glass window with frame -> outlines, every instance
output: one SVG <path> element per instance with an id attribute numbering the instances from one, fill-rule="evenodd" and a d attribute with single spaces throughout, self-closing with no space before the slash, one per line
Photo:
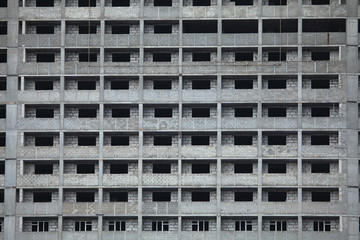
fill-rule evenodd
<path id="1" fill-rule="evenodd" d="M 192 221 L 192 231 L 209 231 L 209 221 Z"/>
<path id="2" fill-rule="evenodd" d="M 331 231 L 331 225 L 330 221 L 314 221 L 313 224 L 313 230 L 316 231 Z"/>
<path id="3" fill-rule="evenodd" d="M 270 231 L 287 231 L 287 221 L 283 221 L 279 220 L 281 221 L 270 221 Z"/>
<path id="4" fill-rule="evenodd" d="M 48 232 L 49 230 L 49 222 L 47 221 L 33 221 L 32 224 L 32 232 Z"/>
<path id="5" fill-rule="evenodd" d="M 109 231 L 126 231 L 126 225 L 125 221 L 109 221 Z"/>
<path id="6" fill-rule="evenodd" d="M 252 221 L 250 220 L 243 220 L 239 221 L 235 221 L 235 231 L 252 231 Z"/>
<path id="7" fill-rule="evenodd" d="M 90 221 L 76 221 L 75 224 L 75 231 L 92 231 L 92 222 Z"/>
<path id="8" fill-rule="evenodd" d="M 152 221 L 152 231 L 169 231 L 169 222 L 167 221 Z"/>

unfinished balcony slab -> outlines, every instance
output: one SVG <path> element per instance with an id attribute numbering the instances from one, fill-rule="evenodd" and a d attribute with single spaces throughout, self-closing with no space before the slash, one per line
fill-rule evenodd
<path id="1" fill-rule="evenodd" d="M 35 174 L 37 175 L 31 174 L 28 174 L 24 175 L 19 175 L 17 178 L 17 186 L 22 187 L 57 187 L 59 184 L 59 175 L 47 174 Z"/>
<path id="2" fill-rule="evenodd" d="M 179 46 L 179 34 L 144 34 L 144 46 L 162 46 L 160 47 L 169 46 Z"/>
<path id="3" fill-rule="evenodd" d="M 221 210 L 220 210 L 222 214 L 256 214 L 258 211 L 258 207 L 257 202 L 221 202 Z"/>
<path id="4" fill-rule="evenodd" d="M 58 202 L 41 203 L 27 202 L 21 202 L 16 205 L 16 212 L 23 215 L 54 215 L 59 214 Z"/>
<path id="5" fill-rule="evenodd" d="M 340 173 L 336 174 L 326 174 L 318 173 L 314 174 L 306 173 L 308 174 L 303 173 L 302 176 L 302 184 L 305 186 L 340 186 L 346 184 L 347 179 L 347 175 L 345 174 Z"/>
<path id="6" fill-rule="evenodd" d="M 18 101 L 21 102 L 30 102 L 39 103 L 50 102 L 48 103 L 55 102 L 59 102 L 60 100 L 60 92 L 58 91 L 47 90 L 39 91 L 25 90 L 27 91 L 18 91 Z"/>
<path id="7" fill-rule="evenodd" d="M 59 75 L 61 72 L 61 68 L 60 63 L 41 63 L 25 62 L 21 62 L 23 63 L 19 63 L 19 67 L 18 68 L 19 74 L 26 75 Z M 0 72 L 1 70 L 1 65 L 0 67 Z"/>
<path id="8" fill-rule="evenodd" d="M 182 17 L 187 19 L 190 18 L 196 18 L 196 19 L 200 18 L 204 19 L 209 18 L 215 18 L 218 16 L 217 12 L 218 14 L 217 6 L 194 6 L 196 7 L 190 6 L 184 6 L 182 10 Z"/>
<path id="9" fill-rule="evenodd" d="M 334 146 L 311 146 L 306 145 L 302 146 L 302 156 L 305 157 L 322 157 L 320 158 L 329 157 L 342 157 L 346 156 L 346 152 L 347 152 L 346 146 L 338 146 L 340 145 Z"/>
<path id="10" fill-rule="evenodd" d="M 96 7 L 66 7 L 65 10 L 65 18 L 70 19 L 77 19 L 81 20 L 86 19 L 100 19 L 101 15 L 101 9 Z"/>
<path id="11" fill-rule="evenodd" d="M 22 34 L 24 35 L 19 35 L 19 45 L 27 47 L 60 47 L 61 43 L 61 34 L 34 34 Z M 0 41 L 1 39 L 2 35 L 1 37 L 0 35 Z M 6 39 L 5 42 L 6 44 Z"/>
<path id="12" fill-rule="evenodd" d="M 182 214 L 215 214 L 217 210 L 217 206 L 216 202 L 182 202 L 180 206 Z"/>
<path id="13" fill-rule="evenodd" d="M 258 178 L 256 174 L 222 174 L 221 183 L 222 185 L 231 186 L 256 186 L 258 183 Z"/>
<path id="14" fill-rule="evenodd" d="M 285 174 L 263 174 L 262 179 L 262 184 L 265 186 L 295 186 L 298 184 L 297 175 Z"/>
<path id="15" fill-rule="evenodd" d="M 97 186 L 99 185 L 98 182 L 99 177 L 98 174 L 64 174 L 64 183 L 62 183 L 66 186 L 79 186 L 77 187 L 86 186 Z"/>
<path id="16" fill-rule="evenodd" d="M 144 202 L 142 208 L 142 213 L 145 214 L 177 214 L 178 212 L 178 202 Z"/>
<path id="17" fill-rule="evenodd" d="M 76 202 L 63 202 L 63 211 L 62 211 L 64 215 L 88 215 L 92 216 L 97 214 L 98 212 L 98 203 L 96 202 L 85 202 L 87 203 L 81 202 L 82 203 Z"/>
<path id="18" fill-rule="evenodd" d="M 148 158 L 177 158 L 179 155 L 179 151 L 178 146 L 143 146 L 143 157 Z"/>
<path id="19" fill-rule="evenodd" d="M 182 157 L 189 158 L 203 158 L 216 157 L 216 147 L 214 146 L 182 146 Z"/>
<path id="20" fill-rule="evenodd" d="M 121 202 L 103 202 L 102 206 L 103 210 L 103 213 L 107 215 L 112 215 L 116 216 L 120 215 L 137 214 L 138 212 L 138 205 L 137 203 Z"/>
<path id="21" fill-rule="evenodd" d="M 226 6 L 222 6 L 222 18 L 256 18 L 258 15 L 258 6 L 242 6 L 228 5 Z"/>
<path id="22" fill-rule="evenodd" d="M 99 156 L 99 147 L 83 146 L 64 146 L 64 157 L 75 158 L 98 158 Z"/>
<path id="23" fill-rule="evenodd" d="M 19 19 L 25 19 L 29 20 L 29 19 L 33 20 L 38 19 L 48 20 L 53 19 L 60 19 L 61 17 L 61 8 L 60 6 L 57 6 L 53 7 L 19 7 Z"/>
<path id="24" fill-rule="evenodd" d="M 261 202 L 261 204 L 259 206 L 259 210 L 265 214 L 296 214 L 298 211 L 298 205 L 297 201 L 295 202 Z"/>
<path id="25" fill-rule="evenodd" d="M 262 155 L 265 157 L 296 157 L 298 154 L 298 150 L 297 146 L 275 146 L 263 145 L 262 148 Z"/>
<path id="26" fill-rule="evenodd" d="M 136 175 L 131 175 L 125 174 L 127 175 L 115 174 L 104 174 L 103 177 L 103 185 L 106 186 L 137 186 L 138 184 L 138 176 Z"/>
<path id="27" fill-rule="evenodd" d="M 108 158 L 138 158 L 139 154 L 139 147 L 123 146 L 104 146 L 103 149 L 103 157 Z"/>
<path id="28" fill-rule="evenodd" d="M 346 15 L 346 5 L 332 4 L 328 5 L 303 5 L 302 8 L 302 13 L 304 17 L 317 17 L 315 18 L 324 17 L 345 17 Z"/>
<path id="29" fill-rule="evenodd" d="M 104 130 L 137 130 L 139 127 L 139 120 L 136 118 L 104 118 L 103 122 L 103 126 Z"/>
<path id="30" fill-rule="evenodd" d="M 143 174 L 143 185 L 146 186 L 175 186 L 179 185 L 178 175 L 176 174 Z"/>
<path id="31" fill-rule="evenodd" d="M 36 147 L 32 146 L 21 146 L 23 147 L 18 147 L 18 152 L 17 152 L 19 157 L 28 158 L 58 158 L 60 154 L 59 153 L 59 147 L 52 147 L 40 146 Z"/>
<path id="32" fill-rule="evenodd" d="M 139 7 L 132 6 L 130 7 L 125 7 L 127 8 L 121 7 L 105 7 L 104 10 L 104 15 L 106 19 L 117 19 L 115 20 L 122 19 L 139 19 L 140 15 L 141 8 Z"/>
<path id="33" fill-rule="evenodd" d="M 212 174 L 182 174 L 181 179 L 181 185 L 184 186 L 212 186 L 216 185 L 216 175 Z"/>

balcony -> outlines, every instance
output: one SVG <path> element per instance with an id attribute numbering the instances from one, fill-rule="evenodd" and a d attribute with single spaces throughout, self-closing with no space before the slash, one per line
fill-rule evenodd
<path id="1" fill-rule="evenodd" d="M 138 234 L 137 230 L 133 230 L 135 231 L 103 231 L 102 233 L 103 239 L 109 240 L 126 239 L 137 239 Z M 95 239 L 97 239 L 96 237 Z M 76 240 L 75 238 L 74 240 Z"/>
<path id="2" fill-rule="evenodd" d="M 137 62 L 105 62 L 104 65 L 104 70 L 105 74 L 120 74 L 118 75 L 127 74 L 138 74 L 139 70 L 139 63 Z"/>
<path id="3" fill-rule="evenodd" d="M 139 119 L 137 118 L 104 118 L 103 121 L 103 129 L 106 130 L 138 130 L 139 128 Z"/>
<path id="4" fill-rule="evenodd" d="M 98 158 L 99 156 L 99 147 L 97 146 L 65 146 L 63 147 L 64 153 L 64 157 L 75 158 Z"/>
<path id="5" fill-rule="evenodd" d="M 169 46 L 179 46 L 179 34 L 144 34 L 144 46 L 162 46 L 160 47 Z"/>
<path id="6" fill-rule="evenodd" d="M 335 73 L 339 74 L 345 72 L 346 70 L 346 66 L 344 63 L 344 61 L 311 61 L 305 62 L 305 61 L 302 63 L 303 73 Z"/>
<path id="7" fill-rule="evenodd" d="M 222 46 L 254 46 L 258 44 L 258 35 L 257 33 L 239 34 L 231 34 L 225 33 L 221 35 Z"/>
<path id="8" fill-rule="evenodd" d="M 5 147 L 0 147 L 0 156 L 3 160 L 5 157 Z"/>
<path id="9" fill-rule="evenodd" d="M 222 18 L 254 18 L 258 16 L 258 7 L 257 5 L 253 6 L 235 6 L 235 4 L 233 5 L 226 5 L 221 7 L 222 11 Z"/>
<path id="10" fill-rule="evenodd" d="M 131 6 L 133 7 L 105 7 L 104 13 L 105 19 L 112 19 L 116 20 L 123 19 L 131 19 L 129 20 L 135 19 L 139 19 L 140 17 L 140 15 L 141 7 L 137 7 Z"/>
<path id="11" fill-rule="evenodd" d="M 346 33 L 336 32 L 332 32 L 328 33 L 302 33 L 302 41 L 303 45 L 345 45 L 346 43 Z"/>
<path id="12" fill-rule="evenodd" d="M 258 206 L 257 201 L 253 202 L 221 202 L 220 206 L 221 210 L 220 210 L 222 214 L 256 214 L 258 211 Z"/>
<path id="13" fill-rule="evenodd" d="M 149 102 L 177 102 L 179 99 L 179 91 L 177 90 L 144 90 L 143 93 L 143 97 L 144 101 Z"/>
<path id="14" fill-rule="evenodd" d="M 17 153 L 18 157 L 27 158 L 59 158 L 59 146 L 54 146 L 50 147 L 46 146 L 42 146 L 38 147 L 34 146 L 20 146 L 19 148 L 18 146 L 18 151 Z"/>
<path id="15" fill-rule="evenodd" d="M 143 129 L 146 130 L 177 130 L 178 128 L 178 118 L 144 118 L 143 121 Z"/>
<path id="16" fill-rule="evenodd" d="M 298 90 L 296 89 L 262 89 L 262 100 L 267 101 L 281 102 L 286 101 L 296 101 L 298 98 Z"/>
<path id="17" fill-rule="evenodd" d="M 68 19 L 77 19 L 81 20 L 88 19 L 100 19 L 101 17 L 101 8 L 97 7 L 66 7 L 65 10 L 65 18 Z"/>
<path id="18" fill-rule="evenodd" d="M 0 35 L 0 47 L 7 47 L 7 35 Z"/>
<path id="19" fill-rule="evenodd" d="M 99 180 L 98 182 L 99 177 L 98 174 L 64 174 L 64 183 L 62 183 L 66 186 L 98 186 L 99 184 Z"/>
<path id="20" fill-rule="evenodd" d="M 145 214 L 178 214 L 178 202 L 143 202 L 142 207 L 142 213 Z"/>
<path id="21" fill-rule="evenodd" d="M 305 186 L 340 186 L 346 184 L 347 180 L 347 175 L 345 174 L 330 174 L 318 173 L 314 174 L 308 173 L 303 173 L 302 176 L 302 185 Z"/>
<path id="22" fill-rule="evenodd" d="M 129 202 L 103 202 L 102 204 L 103 212 L 104 214 L 109 215 L 115 215 L 113 216 L 132 214 L 137 214 L 138 212 L 138 205 L 137 203 Z"/>
<path id="23" fill-rule="evenodd" d="M 288 73 L 292 74 L 296 74 L 298 71 L 298 63 L 294 61 L 281 62 L 269 61 L 268 61 L 259 66 L 260 67 L 262 72 L 266 74 L 288 74 Z"/>
<path id="24" fill-rule="evenodd" d="M 145 20 L 146 19 L 153 19 L 151 20 L 158 19 L 167 19 L 165 20 L 174 19 L 178 19 L 179 17 L 179 7 L 175 6 L 167 7 L 147 6 L 145 6 L 143 11 Z"/>
<path id="25" fill-rule="evenodd" d="M 334 128 L 346 128 L 346 119 L 339 117 L 303 117 L 302 120 L 302 128 L 311 128 L 318 129 L 323 128 L 327 129 Z"/>
<path id="26" fill-rule="evenodd" d="M 178 235 L 178 231 L 162 231 L 164 232 L 158 231 L 153 231 L 155 232 L 149 231 L 145 231 L 147 232 L 143 232 L 142 236 L 142 240 L 148 240 L 159 239 L 174 240 L 179 239 Z M 135 238 L 134 238 L 132 239 L 137 239 Z"/>
<path id="27" fill-rule="evenodd" d="M 181 231 L 181 235 L 180 239 L 196 240 L 205 239 L 216 239 L 217 237 L 217 232 L 215 231 L 205 231 L 201 232 L 189 231 Z"/>
<path id="28" fill-rule="evenodd" d="M 302 148 L 302 156 L 305 157 L 326 157 L 324 158 L 333 157 L 344 157 L 346 154 L 347 150 L 346 146 L 341 146 L 337 145 L 333 146 L 319 146 L 303 145 Z"/>
<path id="29" fill-rule="evenodd" d="M 85 239 L 88 240 L 94 240 L 98 239 L 98 231 L 84 232 L 67 231 L 63 231 L 62 234 L 62 239 L 73 240 Z"/>
<path id="30" fill-rule="evenodd" d="M 342 239 L 346 239 L 347 237 L 347 232 L 345 231 L 341 231 L 321 232 L 307 231 L 303 231 L 302 234 L 303 239 L 327 239 L 331 240 Z"/>
<path id="31" fill-rule="evenodd" d="M 1 175 L 0 176 L 0 187 L 4 187 L 5 185 L 5 175 L 3 174 Z"/>
<path id="32" fill-rule="evenodd" d="M 245 128 L 249 129 L 253 129 L 257 128 L 257 118 L 253 118 L 251 117 L 247 118 L 223 117 L 221 123 L 222 124 L 221 128 L 224 130 L 241 130 Z"/>
<path id="33" fill-rule="evenodd" d="M 65 90 L 64 93 L 64 100 L 70 102 L 77 102 L 81 101 L 88 102 L 98 102 L 99 100 L 99 91 L 90 91 L 85 90 L 80 91 L 76 90 Z M 67 119 L 70 121 L 71 121 L 71 119 Z"/>
<path id="34" fill-rule="evenodd" d="M 96 118 L 87 118 L 89 119 L 81 118 L 64 118 L 64 129 L 71 130 L 83 130 L 100 129 L 99 123 L 100 125 L 100 119 Z"/>
<path id="35" fill-rule="evenodd" d="M 102 179 L 104 187 L 105 186 L 137 186 L 138 184 L 138 177 L 137 175 L 121 174 L 104 174 Z"/>
<path id="36" fill-rule="evenodd" d="M 98 212 L 98 203 L 96 202 L 63 202 L 63 214 L 66 215 L 88 215 L 93 216 L 97 214 Z"/>
<path id="37" fill-rule="evenodd" d="M 268 129 L 280 129 L 297 128 L 298 124 L 298 118 L 296 117 L 262 117 L 260 123 L 261 128 Z"/>
<path id="38" fill-rule="evenodd" d="M 4 203 L 0 203 L 0 214 L 3 215 L 4 215 Z"/>
<path id="39" fill-rule="evenodd" d="M 302 213 L 305 214 L 342 214 L 344 213 L 348 210 L 347 205 L 341 202 L 302 202 Z"/>
<path id="40" fill-rule="evenodd" d="M 19 44 L 20 46 L 31 47 L 60 47 L 61 43 L 61 34 L 19 34 Z M 5 42 L 6 44 L 6 40 L 5 38 Z"/>
<path id="41" fill-rule="evenodd" d="M 0 19 L 5 20 L 9 19 L 8 18 L 7 15 L 8 9 L 6 8 L 0 8 Z M 28 15 L 25 14 L 26 18 L 27 18 Z M 17 8 L 20 9 L 22 8 Z"/>
<path id="42" fill-rule="evenodd" d="M 258 148 L 256 145 L 250 146 L 229 145 L 222 145 L 221 148 L 222 157 L 230 157 L 232 158 L 237 157 L 235 158 L 242 157 L 256 157 L 258 154 Z"/>
<path id="43" fill-rule="evenodd" d="M 47 174 L 35 174 L 37 175 L 31 174 L 27 174 L 23 175 L 18 175 L 17 178 L 17 186 L 22 187 L 57 187 L 59 184 L 59 175 Z"/>
<path id="44" fill-rule="evenodd" d="M 288 1 L 288 5 L 284 6 L 285 5 L 280 6 L 280 5 L 275 6 L 273 5 L 263 5 L 262 8 L 262 16 L 265 17 L 273 17 L 277 18 L 282 17 L 294 17 L 298 16 L 298 2 Z"/>
<path id="45" fill-rule="evenodd" d="M 24 239 L 31 240 L 46 239 L 57 240 L 59 239 L 59 235 L 58 231 L 44 232 L 24 232 L 16 231 L 16 235 L 15 239 Z M 0 239 L 4 239 L 2 238 L 0 237 Z"/>
<path id="46" fill-rule="evenodd" d="M 297 214 L 298 210 L 298 205 L 297 201 L 293 202 L 262 202 L 259 209 L 260 211 L 261 212 L 265 214 Z"/>
<path id="47" fill-rule="evenodd" d="M 52 118 L 47 119 L 35 118 L 19 118 L 18 121 L 18 128 L 24 130 L 50 130 L 59 129 L 60 127 L 60 120 L 59 118 L 55 118 L 51 119 Z"/>
<path id="48" fill-rule="evenodd" d="M 68 47 L 87 47 L 100 46 L 101 36 L 100 34 L 66 34 L 65 37 L 65 45 Z"/>
<path id="49" fill-rule="evenodd" d="M 263 145 L 262 148 L 262 155 L 266 157 L 294 157 L 298 156 L 298 149 L 296 145 L 293 146 L 289 145 L 283 145 L 285 146 L 279 145 Z"/>
<path id="50" fill-rule="evenodd" d="M 332 88 L 328 89 L 302 89 L 302 97 L 303 101 L 312 102 L 341 102 L 346 101 L 346 97 L 345 90 L 342 88 Z"/>
<path id="51" fill-rule="evenodd" d="M 6 75 L 7 71 L 7 63 L 0 63 L 0 71 L 1 75 Z"/>
<path id="52" fill-rule="evenodd" d="M 221 94 L 222 92 L 222 100 L 228 102 L 240 102 L 238 101 L 245 102 L 252 102 L 257 101 L 259 97 L 258 94 L 258 89 L 240 90 L 236 89 L 222 89 Z"/>
<path id="53" fill-rule="evenodd" d="M 6 129 L 6 119 L 0 119 L 0 129 L 1 131 L 5 131 Z"/>
<path id="54" fill-rule="evenodd" d="M 182 157 L 189 158 L 207 158 L 216 157 L 217 153 L 216 152 L 216 147 L 214 146 L 184 146 L 183 144 L 182 149 Z"/>
<path id="55" fill-rule="evenodd" d="M 99 74 L 100 72 L 100 63 L 94 62 L 65 62 L 65 73 L 68 74 Z"/>
<path id="56" fill-rule="evenodd" d="M 121 102 L 137 102 L 138 100 L 138 91 L 136 90 L 125 90 L 121 91 L 117 90 L 104 90 L 104 100 L 107 102 L 112 102 L 116 103 Z"/>
<path id="57" fill-rule="evenodd" d="M 143 174 L 143 185 L 148 186 L 175 186 L 179 185 L 178 174 Z"/>
<path id="58" fill-rule="evenodd" d="M 258 233 L 255 231 L 250 232 L 248 231 L 244 232 L 236 231 L 221 231 L 221 235 L 223 238 L 224 239 L 229 240 L 246 239 L 257 239 Z M 275 239 L 277 238 L 272 238 Z"/>
<path id="59" fill-rule="evenodd" d="M 162 63 L 156 62 L 144 62 L 144 74 L 178 74 L 179 72 L 179 63 L 177 62 L 166 62 Z"/>
<path id="60" fill-rule="evenodd" d="M 184 214 L 216 214 L 217 209 L 217 205 L 216 202 L 182 202 L 179 207 L 181 208 L 181 213 Z"/>
<path id="61" fill-rule="evenodd" d="M 38 103 L 43 102 L 41 103 L 47 102 L 51 103 L 52 102 L 59 102 L 60 100 L 60 93 L 59 91 L 41 90 L 43 91 L 26 90 L 24 91 L 18 91 L 18 101 L 21 102 L 27 102 Z"/>
<path id="62" fill-rule="evenodd" d="M 298 238 L 298 231 L 294 230 L 292 231 L 283 231 L 285 232 L 277 231 L 273 232 L 271 231 L 264 231 L 262 232 L 262 236 L 264 239 L 268 239 L 285 240 L 297 240 Z M 306 239 L 308 238 L 303 238 Z"/>
<path id="63" fill-rule="evenodd" d="M 238 75 L 247 74 L 256 74 L 260 71 L 262 71 L 261 66 L 262 63 L 264 67 L 266 67 L 265 65 L 266 63 L 257 62 L 249 61 L 245 61 L 243 62 L 225 62 L 221 63 L 221 73 L 224 74 L 228 75 L 229 74 L 240 74 Z M 269 65 L 272 66 L 273 66 L 273 64 Z"/>
<path id="64" fill-rule="evenodd" d="M 267 186 L 297 186 L 298 184 L 297 174 L 292 175 L 288 174 L 263 174 L 262 179 L 262 185 Z"/>
<path id="65" fill-rule="evenodd" d="M 191 90 L 182 90 L 182 98 L 184 102 L 205 102 L 216 101 L 217 97 L 217 91 L 215 90 L 193 90 L 189 89 Z"/>
<path id="66" fill-rule="evenodd" d="M 182 129 L 187 130 L 211 130 L 216 129 L 217 125 L 217 118 L 211 117 L 209 118 L 183 118 L 181 119 L 182 123 Z"/>
<path id="67" fill-rule="evenodd" d="M 217 46 L 217 40 L 218 34 L 214 33 L 205 33 L 201 34 L 197 33 L 198 34 L 190 33 L 184 33 L 183 36 L 183 46 Z"/>
<path id="68" fill-rule="evenodd" d="M 20 62 L 18 68 L 19 74 L 24 75 L 57 75 L 61 74 L 61 66 L 60 62 L 43 63 L 27 62 Z"/>
<path id="69" fill-rule="evenodd" d="M 263 36 L 262 42 L 263 40 L 263 45 L 297 45 L 298 41 L 298 33 L 263 33 L 262 38 Z"/>
<path id="70" fill-rule="evenodd" d="M 103 149 L 103 157 L 108 158 L 138 158 L 139 156 L 139 147 L 137 146 L 104 146 Z"/>
<path id="71" fill-rule="evenodd" d="M 181 185 L 184 186 L 211 186 L 216 185 L 216 181 L 217 177 L 216 174 L 182 174 L 181 179 Z"/>
<path id="72" fill-rule="evenodd" d="M 216 74 L 217 72 L 217 63 L 215 62 L 184 62 L 183 65 L 183 74 L 188 74 L 203 75 Z"/>
<path id="73" fill-rule="evenodd" d="M 338 17 L 346 17 L 347 10 L 346 5 L 332 4 L 328 5 L 302 5 L 302 15 L 305 17 L 331 17 L 329 18 Z"/>
<path id="74" fill-rule="evenodd" d="M 217 18 L 218 14 L 218 7 L 216 6 L 184 6 L 182 10 L 182 17 L 186 19 L 187 18 L 200 18 L 204 19 L 209 18 Z"/>
<path id="75" fill-rule="evenodd" d="M 19 7 L 19 19 L 30 19 L 34 20 L 39 19 L 50 20 L 61 19 L 61 6 L 56 6 L 54 7 Z"/>
<path id="76" fill-rule="evenodd" d="M 258 185 L 258 179 L 257 174 L 222 174 L 221 177 L 221 185 L 228 186 L 254 186 Z"/>
<path id="77" fill-rule="evenodd" d="M 140 42 L 140 38 L 139 34 L 128 34 L 124 35 L 114 34 L 105 34 L 104 39 L 105 43 L 103 44 L 108 47 L 138 47 Z"/>
<path id="78" fill-rule="evenodd" d="M 143 157 L 148 158 L 177 158 L 179 155 L 179 149 L 177 145 L 173 146 L 143 146 Z"/>
<path id="79" fill-rule="evenodd" d="M 16 211 L 18 214 L 25 215 L 54 215 L 59 214 L 58 203 L 56 202 L 47 202 L 43 203 L 31 202 L 18 202 L 20 203 L 16 203 Z"/>

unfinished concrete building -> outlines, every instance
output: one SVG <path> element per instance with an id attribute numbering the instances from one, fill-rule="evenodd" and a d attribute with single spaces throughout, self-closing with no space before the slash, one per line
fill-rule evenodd
<path id="1" fill-rule="evenodd" d="M 359 239 L 359 155 L 358 34 L 359 0 L 0 0 L 0 240 L 106 240 L 125 239 L 248 240 Z"/>

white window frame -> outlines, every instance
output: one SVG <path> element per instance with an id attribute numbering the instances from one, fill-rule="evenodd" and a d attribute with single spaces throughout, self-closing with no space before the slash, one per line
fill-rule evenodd
<path id="1" fill-rule="evenodd" d="M 92 221 L 75 221 L 75 231 L 80 231 L 78 232 L 87 231 L 92 231 Z M 76 225 L 78 224 L 78 229 Z M 85 230 L 82 230 L 83 229 Z"/>
<path id="2" fill-rule="evenodd" d="M 273 231 L 287 231 L 287 221 L 285 220 L 277 220 L 273 221 L 270 221 L 270 225 L 269 223 L 270 229 L 268 230 Z M 274 227 L 274 229 L 273 230 L 270 228 Z"/>
<path id="3" fill-rule="evenodd" d="M 253 223 L 253 221 L 251 220 L 237 220 L 239 221 L 235 221 L 235 231 L 252 231 Z"/>
<path id="4" fill-rule="evenodd" d="M 152 221 L 152 231 L 169 231 L 169 221 Z"/>
<path id="5" fill-rule="evenodd" d="M 31 231 L 34 232 L 48 232 L 49 230 L 49 221 L 32 221 L 31 224 Z"/>
<path id="6" fill-rule="evenodd" d="M 192 231 L 209 231 L 209 221 L 205 220 L 202 220 L 198 221 L 192 221 Z M 196 229 L 193 228 L 195 227 Z"/>
<path id="7" fill-rule="evenodd" d="M 126 231 L 126 222 L 124 221 L 109 221 L 109 231 Z"/>
<path id="8" fill-rule="evenodd" d="M 331 231 L 331 222 L 329 221 L 313 221 L 313 231 Z"/>

